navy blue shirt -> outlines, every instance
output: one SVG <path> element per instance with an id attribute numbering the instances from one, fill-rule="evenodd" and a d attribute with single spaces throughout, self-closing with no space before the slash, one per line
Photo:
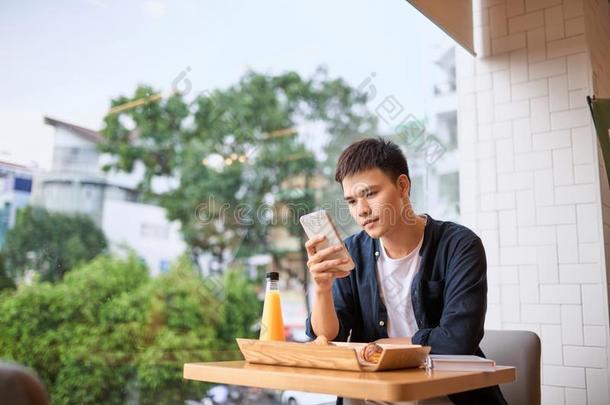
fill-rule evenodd
<path id="1" fill-rule="evenodd" d="M 412 337 L 412 343 L 430 346 L 432 353 L 445 354 L 473 354 L 484 356 L 478 345 L 483 337 L 487 294 L 486 259 L 483 245 L 479 237 L 467 227 L 452 222 L 436 220 L 426 214 L 427 221 L 420 253 L 420 266 L 411 284 L 411 297 L 418 330 Z M 346 341 L 349 335 L 352 342 L 371 342 L 381 338 L 387 338 L 387 310 L 381 298 L 376 269 L 381 247 L 378 239 L 371 238 L 364 230 L 345 239 L 346 246 L 355 264 L 355 268 L 348 277 L 334 280 L 332 290 L 333 298 L 339 323 L 339 332 L 334 341 Z M 455 403 L 482 404 L 505 404 L 498 386 L 453 395 L 449 398 Z M 306 333 L 312 340 L 316 337 L 311 325 L 311 313 L 306 320 Z"/>

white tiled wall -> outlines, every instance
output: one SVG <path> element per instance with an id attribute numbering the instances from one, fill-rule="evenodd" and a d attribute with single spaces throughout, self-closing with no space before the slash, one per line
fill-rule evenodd
<path id="1" fill-rule="evenodd" d="M 543 344 L 543 404 L 609 404 L 608 287 L 606 264 L 610 256 L 610 193 L 585 97 L 592 94 L 610 98 L 610 6 L 607 0 L 474 0 L 475 44 L 478 57 L 474 58 L 463 51 L 458 52 L 458 118 L 461 161 L 460 180 L 462 221 L 482 237 L 488 257 L 489 290 L 487 328 L 520 329 L 532 330 L 540 336 Z"/>

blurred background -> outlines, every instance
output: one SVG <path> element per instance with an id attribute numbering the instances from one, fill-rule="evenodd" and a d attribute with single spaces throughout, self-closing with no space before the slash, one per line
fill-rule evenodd
<path id="1" fill-rule="evenodd" d="M 337 157 L 348 144 L 363 137 L 382 136 L 396 141 L 405 151 L 411 171 L 413 204 L 417 212 L 446 220 L 460 221 L 455 43 L 405 1 L 262 2 L 228 1 L 138 1 L 85 0 L 50 2 L 4 2 L 0 7 L 0 57 L 2 61 L 0 123 L 0 357 L 24 364 L 36 370 L 56 403 L 200 403 L 206 395 L 218 402 L 316 403 L 329 399 L 216 386 L 182 380 L 182 364 L 190 362 L 241 358 L 234 337 L 258 337 L 266 271 L 280 271 L 285 331 L 290 340 L 305 341 L 304 324 L 310 304 L 303 233 L 297 218 L 319 207 L 331 212 L 344 238 L 356 231 L 333 176 Z"/>

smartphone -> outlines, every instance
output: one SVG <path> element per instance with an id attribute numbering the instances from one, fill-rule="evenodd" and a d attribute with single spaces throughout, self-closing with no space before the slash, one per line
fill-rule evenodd
<path id="1" fill-rule="evenodd" d="M 339 245 L 343 246 L 341 250 L 329 256 L 328 259 L 341 259 L 345 258 L 350 261 L 337 267 L 340 271 L 349 271 L 354 269 L 355 265 L 336 228 L 331 218 L 325 210 L 319 210 L 300 217 L 300 222 L 303 227 L 308 238 L 311 239 L 317 235 L 323 235 L 327 238 L 317 245 L 317 249 L 321 250 L 331 246 Z"/>

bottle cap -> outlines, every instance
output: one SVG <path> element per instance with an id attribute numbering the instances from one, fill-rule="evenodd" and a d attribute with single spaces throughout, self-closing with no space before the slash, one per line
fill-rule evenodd
<path id="1" fill-rule="evenodd" d="M 266 274 L 266 278 L 271 279 L 269 280 L 275 281 L 279 280 L 279 273 L 277 272 L 267 272 Z"/>

